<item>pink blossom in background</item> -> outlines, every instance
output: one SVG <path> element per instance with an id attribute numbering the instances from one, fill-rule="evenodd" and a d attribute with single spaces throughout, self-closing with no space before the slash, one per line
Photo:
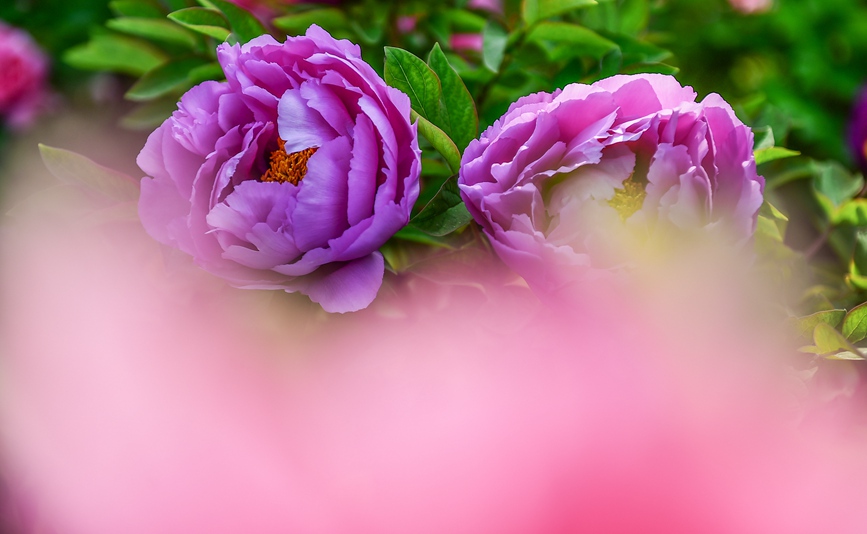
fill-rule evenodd
<path id="1" fill-rule="evenodd" d="M 751 14 L 764 12 L 770 10 L 773 5 L 773 0 L 729 0 L 730 5 L 737 11 L 746 14 Z"/>
<path id="2" fill-rule="evenodd" d="M 63 534 L 284 533 L 288 532 L 467 533 L 583 532 L 671 534 L 767 534 L 864 533 L 867 520 L 862 503 L 867 477 L 863 435 L 830 425 L 816 429 L 797 426 L 796 393 L 783 378 L 788 348 L 773 346 L 763 325 L 752 331 L 740 289 L 747 286 L 723 260 L 701 256 L 675 266 L 648 285 L 642 297 L 600 291 L 585 308 L 549 308 L 509 299 L 519 293 L 532 298 L 526 287 L 487 291 L 488 307 L 432 284 L 401 315 L 381 300 L 360 315 L 329 316 L 308 302 L 285 295 L 222 289 L 205 272 L 166 269 L 167 258 L 134 222 L 95 227 L 92 217 L 67 222 L 38 217 L 21 219 L 1 237 L 0 410 L 3 467 L 13 489 L 23 488 L 43 530 Z M 707 279 L 725 279 L 727 284 L 707 285 Z M 480 268 L 475 279 L 487 283 Z"/>
<path id="3" fill-rule="evenodd" d="M 456 51 L 465 50 L 470 50 L 480 52 L 482 51 L 483 43 L 483 35 L 476 33 L 456 33 L 449 36 L 449 45 L 451 49 Z"/>
<path id="4" fill-rule="evenodd" d="M 31 37 L 25 31 L 0 23 L 0 120 L 15 128 L 22 128 L 31 124 L 47 101 L 48 95 L 47 87 L 49 71 L 49 62 L 47 57 Z"/>
<path id="5" fill-rule="evenodd" d="M 495 13 L 502 13 L 503 8 L 502 5 L 502 0 L 470 0 L 467 3 L 467 7 L 477 9 L 486 10 Z"/>

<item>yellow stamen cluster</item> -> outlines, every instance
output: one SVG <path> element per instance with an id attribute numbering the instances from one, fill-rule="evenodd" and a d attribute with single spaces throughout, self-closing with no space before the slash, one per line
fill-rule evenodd
<path id="1" fill-rule="evenodd" d="M 260 180 L 263 182 L 290 182 L 296 186 L 303 178 L 307 171 L 307 163 L 311 156 L 317 151 L 318 147 L 313 147 L 288 154 L 285 150 L 285 142 L 278 138 L 278 149 L 272 152 L 269 157 L 269 168 L 262 176 Z"/>
<path id="2" fill-rule="evenodd" d="M 644 184 L 633 180 L 633 176 L 631 176 L 622 183 L 622 188 L 615 189 L 615 196 L 607 202 L 618 212 L 622 220 L 625 221 L 642 207 L 646 194 Z"/>

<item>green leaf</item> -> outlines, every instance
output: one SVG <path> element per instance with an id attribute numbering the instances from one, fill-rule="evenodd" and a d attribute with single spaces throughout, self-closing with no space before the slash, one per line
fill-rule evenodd
<path id="1" fill-rule="evenodd" d="M 387 84 L 402 91 L 409 96 L 412 108 L 422 117 L 436 125 L 442 125 L 442 118 L 440 108 L 440 101 L 442 90 L 439 79 L 434 71 L 423 61 L 408 51 L 392 47 L 385 47 L 385 62 L 384 77 Z"/>
<path id="2" fill-rule="evenodd" d="M 173 12 L 168 15 L 169 19 L 191 30 L 208 36 L 216 39 L 223 42 L 230 34 L 229 23 L 221 13 L 217 10 L 207 8 L 195 7 L 190 7 Z"/>
<path id="3" fill-rule="evenodd" d="M 843 334 L 850 342 L 855 343 L 867 338 L 867 301 L 853 308 L 848 312 L 843 320 L 842 328 L 841 329 Z"/>
<path id="4" fill-rule="evenodd" d="M 846 310 L 842 309 L 829 310 L 817 312 L 803 317 L 794 317 L 788 320 L 798 333 L 804 337 L 808 337 L 814 332 L 817 325 L 823 323 L 833 327 L 838 326 L 846 314 Z"/>
<path id="5" fill-rule="evenodd" d="M 159 18 L 163 18 L 163 12 L 154 5 L 146 1 L 138 0 L 116 0 L 108 3 L 109 7 L 117 16 L 124 17 L 136 17 Z"/>
<path id="6" fill-rule="evenodd" d="M 188 78 L 191 83 L 196 84 L 210 80 L 215 80 L 219 81 L 225 79 L 225 75 L 220 64 L 217 62 L 211 62 L 189 70 Z"/>
<path id="7" fill-rule="evenodd" d="M 177 89 L 185 90 L 194 85 L 189 78 L 190 71 L 209 63 L 204 58 L 187 58 L 163 64 L 149 71 L 143 76 L 124 94 L 127 99 L 138 101 L 151 100 Z"/>
<path id="8" fill-rule="evenodd" d="M 323 8 L 321 9 L 313 9 L 276 18 L 272 21 L 273 25 L 278 29 L 287 33 L 287 35 L 299 35 L 304 34 L 309 26 L 314 23 L 318 25 L 331 33 L 347 27 L 348 23 L 347 17 L 341 9 L 335 8 Z"/>
<path id="9" fill-rule="evenodd" d="M 177 99 L 173 97 L 165 97 L 150 101 L 138 106 L 130 112 L 121 118 L 120 123 L 124 128 L 135 130 L 152 130 L 163 122 L 177 109 Z"/>
<path id="10" fill-rule="evenodd" d="M 598 59 L 613 51 L 618 49 L 618 45 L 614 42 L 585 27 L 565 22 L 544 22 L 539 24 L 531 31 L 527 37 L 528 42 L 536 42 L 547 41 L 566 44 L 569 48 L 569 52 L 572 57 L 588 56 Z"/>
<path id="11" fill-rule="evenodd" d="M 761 127 L 756 127 L 752 128 L 754 136 L 754 151 L 775 146 L 775 140 L 773 131 L 770 126 L 763 126 Z"/>
<path id="12" fill-rule="evenodd" d="M 832 213 L 831 222 L 835 225 L 849 224 L 855 226 L 867 226 L 867 199 L 859 198 L 855 198 L 845 203 Z"/>
<path id="13" fill-rule="evenodd" d="M 499 24 L 491 20 L 485 26 L 482 32 L 483 42 L 482 59 L 485 66 L 493 72 L 498 72 L 502 63 L 508 41 L 508 35 L 506 30 Z"/>
<path id="14" fill-rule="evenodd" d="M 124 174 L 100 165 L 86 157 L 70 151 L 39 144 L 39 149 L 44 163 L 48 169 L 56 178 L 69 185 L 84 186 L 87 190 L 99 193 L 111 199 L 123 202 L 138 200 L 140 188 L 138 181 Z"/>
<path id="15" fill-rule="evenodd" d="M 828 162 L 814 162 L 814 169 L 815 175 L 813 181 L 814 190 L 828 199 L 837 207 L 854 197 L 862 188 L 864 181 L 860 175 L 853 175 L 841 164 L 834 161 Z"/>
<path id="16" fill-rule="evenodd" d="M 568 11 L 598 4 L 595 0 L 522 0 L 522 17 L 526 24 L 531 25 L 541 20 L 561 14 Z"/>
<path id="17" fill-rule="evenodd" d="M 443 156 L 452 173 L 458 173 L 460 166 L 461 156 L 460 152 L 452 140 L 439 128 L 413 110 L 411 113 L 411 120 L 417 121 L 419 134 L 429 141 L 434 149 Z"/>
<path id="18" fill-rule="evenodd" d="M 106 21 L 107 27 L 120 32 L 144 38 L 148 40 L 166 43 L 192 49 L 196 47 L 197 41 L 194 35 L 168 20 L 136 17 L 123 17 Z"/>
<path id="19" fill-rule="evenodd" d="M 206 7 L 218 10 L 224 14 L 230 25 L 233 32 L 241 43 L 247 42 L 261 35 L 268 33 L 262 24 L 248 11 L 226 0 L 198 0 L 200 4 Z"/>
<path id="20" fill-rule="evenodd" d="M 451 65 L 439 46 L 439 43 L 435 43 L 429 57 L 428 63 L 441 82 L 442 94 L 442 101 L 444 108 L 444 118 L 448 119 L 450 130 L 448 134 L 462 152 L 472 140 L 476 138 L 478 129 L 478 117 L 474 101 L 459 75 Z"/>
<path id="21" fill-rule="evenodd" d="M 757 165 L 780 159 L 792 157 L 800 155 L 800 152 L 781 147 L 772 146 L 772 147 L 763 148 L 759 149 L 754 152 L 755 160 Z"/>
<path id="22" fill-rule="evenodd" d="M 406 226 L 395 234 L 393 237 L 400 240 L 418 243 L 430 246 L 448 248 L 453 248 L 450 244 L 448 240 L 434 236 L 411 226 Z"/>
<path id="23" fill-rule="evenodd" d="M 167 60 L 167 56 L 162 52 L 145 41 L 112 34 L 95 34 L 87 43 L 69 49 L 63 56 L 64 61 L 73 67 L 86 70 L 92 70 L 118 72 L 138 77 Z"/>
<path id="24" fill-rule="evenodd" d="M 833 327 L 826 323 L 822 322 L 817 324 L 813 332 L 813 339 L 815 346 L 819 351 L 818 353 L 824 355 L 833 354 L 842 351 L 847 351 L 860 355 L 860 351 L 853 345 L 840 333 Z"/>
<path id="25" fill-rule="evenodd" d="M 848 282 L 857 288 L 863 290 L 867 290 L 867 230 L 862 230 L 855 232 L 854 245 L 852 255 L 849 266 L 849 272 L 846 278 Z"/>
<path id="26" fill-rule="evenodd" d="M 431 201 L 414 217 L 409 221 L 412 227 L 434 236 L 443 236 L 454 231 L 470 222 L 472 218 L 461 198 L 456 175 L 446 180 L 443 185 Z"/>

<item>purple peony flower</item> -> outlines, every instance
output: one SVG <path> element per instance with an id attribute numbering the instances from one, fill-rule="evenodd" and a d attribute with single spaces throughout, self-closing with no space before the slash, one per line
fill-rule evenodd
<path id="1" fill-rule="evenodd" d="M 31 124 L 49 96 L 46 88 L 49 69 L 48 59 L 26 31 L 8 26 L 0 22 L 0 117 L 14 128 L 22 128 Z"/>
<path id="2" fill-rule="evenodd" d="M 365 308 L 374 298 L 384 277 L 384 261 L 377 249 L 407 222 L 418 193 L 420 158 L 415 125 L 409 121 L 410 107 L 408 96 L 388 86 L 361 57 L 358 46 L 334 39 L 322 29 L 313 25 L 305 36 L 291 37 L 283 44 L 266 35 L 242 45 L 221 44 L 217 53 L 228 82 L 205 82 L 185 93 L 173 115 L 151 134 L 137 161 L 150 178 L 143 179 L 139 212 L 146 230 L 156 239 L 192 255 L 200 266 L 242 288 L 277 289 L 304 293 L 328 311 L 343 312 Z"/>
<path id="3" fill-rule="evenodd" d="M 731 107 L 714 93 L 697 103 L 692 88 L 682 86 L 671 76 L 651 75 L 613 76 L 590 85 L 572 84 L 552 94 L 538 93 L 520 99 L 478 139 L 470 143 L 463 156 L 459 184 L 465 203 L 503 261 L 541 292 L 555 291 L 587 268 L 613 268 L 623 262 L 622 250 L 614 245 L 622 235 L 656 235 L 656 229 L 718 228 L 733 234 L 738 241 L 748 241 L 754 232 L 765 180 L 756 174 L 752 131 L 737 119 Z"/>

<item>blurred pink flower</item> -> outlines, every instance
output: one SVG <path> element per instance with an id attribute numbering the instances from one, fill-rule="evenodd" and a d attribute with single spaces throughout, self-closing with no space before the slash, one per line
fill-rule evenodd
<path id="1" fill-rule="evenodd" d="M 607 533 L 862 534 L 867 523 L 863 501 L 867 471 L 861 438 L 792 429 L 781 406 L 789 391 L 778 383 L 773 347 L 737 325 L 745 310 L 732 296 L 738 286 L 724 264 L 716 274 L 686 264 L 648 301 L 601 292 L 586 309 L 529 309 L 494 296 L 487 314 L 457 298 L 435 309 L 433 296 L 419 301 L 426 318 L 397 318 L 375 305 L 358 316 L 331 318 L 304 301 L 271 300 L 274 294 L 213 291 L 210 278 L 195 271 L 166 275 L 161 255 L 140 228 L 112 234 L 36 220 L 3 234 L 0 273 L 0 409 L 4 466 L 15 484 L 25 485 L 46 530 L 66 534 L 208 534 L 313 532 L 444 533 L 603 532 Z M 724 273 L 728 284 L 707 285 L 705 280 Z"/>
<path id="2" fill-rule="evenodd" d="M 481 52 L 483 45 L 483 36 L 478 33 L 457 33 L 451 35 L 449 38 L 449 45 L 451 49 L 456 51 L 465 50 L 471 50 Z"/>
<path id="3" fill-rule="evenodd" d="M 752 14 L 764 12 L 770 10 L 773 5 L 773 0 L 729 0 L 730 5 L 737 11 L 746 14 Z"/>
<path id="4" fill-rule="evenodd" d="M 39 47 L 25 31 L 0 23 L 0 118 L 14 128 L 22 128 L 31 124 L 47 100 L 48 92 L 46 88 L 49 71 L 49 60 Z"/>

